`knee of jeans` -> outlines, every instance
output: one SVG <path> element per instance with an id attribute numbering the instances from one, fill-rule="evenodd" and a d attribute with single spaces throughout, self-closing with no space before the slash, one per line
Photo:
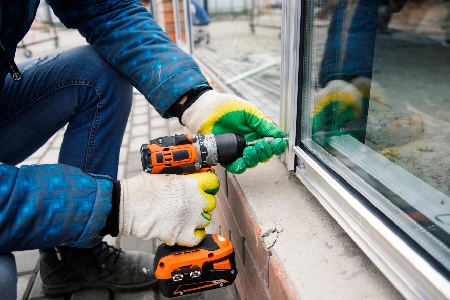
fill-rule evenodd
<path id="1" fill-rule="evenodd" d="M 90 67 L 96 70 L 95 74 L 91 74 L 97 77 L 90 79 L 95 82 L 103 95 L 103 103 L 104 107 L 110 107 L 116 112 L 115 116 L 125 116 L 126 121 L 131 108 L 133 96 L 133 86 L 115 69 L 91 46 L 87 45 L 76 48 L 76 56 L 81 58 L 85 57 L 90 59 L 85 60 L 84 63 L 88 63 Z"/>
<path id="2" fill-rule="evenodd" d="M 17 273 L 15 259 L 13 254 L 9 253 L 10 254 L 0 254 L 0 290 L 12 298 L 9 299 L 15 299 L 16 292 L 17 286 Z"/>

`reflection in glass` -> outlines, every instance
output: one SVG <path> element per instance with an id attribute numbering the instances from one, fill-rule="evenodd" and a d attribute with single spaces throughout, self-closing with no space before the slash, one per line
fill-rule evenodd
<path id="1" fill-rule="evenodd" d="M 443 266 L 450 270 L 450 87 L 448 83 L 450 66 L 450 3 L 437 3 L 433 1 L 329 0 L 315 0 L 309 17 L 312 28 L 308 35 L 309 54 L 307 58 L 310 69 L 306 87 L 311 96 L 305 100 L 304 107 L 310 117 L 302 124 L 308 133 L 302 141 L 318 154 L 323 150 L 336 159 L 327 162 L 337 172 L 344 177 L 351 172 L 362 178 L 362 182 L 351 182 L 363 195 L 429 252 Z"/>

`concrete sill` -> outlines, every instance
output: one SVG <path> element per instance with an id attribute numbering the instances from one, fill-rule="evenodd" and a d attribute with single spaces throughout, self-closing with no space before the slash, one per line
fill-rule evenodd
<path id="1" fill-rule="evenodd" d="M 268 162 L 239 175 L 230 174 L 221 168 L 217 170 L 222 186 L 218 196 L 217 208 L 213 213 L 213 217 L 219 225 L 220 233 L 231 239 L 234 244 L 239 274 L 235 285 L 241 299 L 364 299 L 368 298 L 379 299 L 401 299 L 402 297 L 392 285 L 319 203 L 315 197 L 305 188 L 294 174 L 286 170 L 286 166 L 277 158 L 273 158 Z M 273 246 L 269 250 L 261 237 L 261 228 L 267 221 L 272 221 L 283 228 Z"/>

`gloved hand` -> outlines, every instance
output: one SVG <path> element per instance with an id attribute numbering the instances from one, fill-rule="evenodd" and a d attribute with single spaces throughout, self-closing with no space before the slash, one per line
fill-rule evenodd
<path id="1" fill-rule="evenodd" d="M 244 149 L 243 156 L 232 163 L 225 164 L 224 167 L 229 171 L 233 173 L 239 174 L 243 172 L 249 167 L 254 167 L 260 162 L 264 162 L 268 160 L 274 155 L 280 155 L 286 150 L 286 143 L 283 139 L 284 133 L 279 127 L 275 125 L 255 106 L 251 103 L 231 94 L 220 93 L 213 91 L 208 91 L 204 93 L 183 113 L 181 121 L 190 130 L 195 133 L 211 133 L 215 134 L 230 133 L 234 133 L 244 136 L 247 142 L 253 141 L 265 137 L 275 137 L 276 139 L 269 143 L 263 140 L 258 142 L 253 146 L 249 146 Z"/>
<path id="2" fill-rule="evenodd" d="M 184 246 L 195 246 L 205 238 L 205 227 L 209 225 L 211 217 L 209 213 L 216 207 L 215 195 L 219 189 L 220 185 L 216 174 L 209 172 L 186 175 L 141 174 L 129 179 L 120 180 L 120 191 L 121 189 L 119 216 L 119 234 L 136 236 L 140 239 L 147 239 L 156 238 L 170 245 L 176 244 Z"/>

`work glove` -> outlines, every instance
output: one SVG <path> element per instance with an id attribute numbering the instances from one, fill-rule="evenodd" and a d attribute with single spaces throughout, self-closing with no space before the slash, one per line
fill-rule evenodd
<path id="1" fill-rule="evenodd" d="M 211 217 L 209 213 L 216 208 L 215 196 L 220 186 L 217 174 L 210 172 L 204 172 L 187 175 L 141 174 L 133 178 L 120 180 L 119 234 L 132 235 L 144 240 L 156 238 L 170 245 L 195 246 L 205 238 L 205 228 L 209 225 Z"/>
<path id="2" fill-rule="evenodd" d="M 274 137 L 275 139 L 269 143 L 264 140 L 260 140 L 253 146 L 248 146 L 244 149 L 242 157 L 231 163 L 224 164 L 224 167 L 230 172 L 237 174 L 244 172 L 248 168 L 254 167 L 260 162 L 264 162 L 268 160 L 274 155 L 281 155 L 285 150 L 287 145 L 283 138 L 285 133 L 277 126 L 254 105 L 232 94 L 220 93 L 211 90 L 203 93 L 190 107 L 186 109 L 182 115 L 181 122 L 190 130 L 195 133 L 211 133 L 215 134 L 232 133 L 238 134 L 244 136 L 247 142 L 249 142 L 266 137 Z"/>

